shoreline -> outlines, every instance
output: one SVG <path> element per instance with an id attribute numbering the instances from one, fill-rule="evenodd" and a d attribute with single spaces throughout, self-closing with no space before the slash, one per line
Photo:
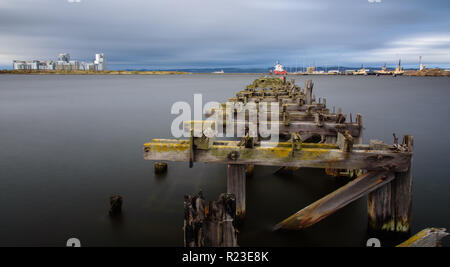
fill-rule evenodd
<path id="1" fill-rule="evenodd" d="M 0 70 L 0 74 L 26 75 L 180 75 L 191 74 L 187 72 L 175 71 L 113 71 L 115 70 L 107 71 L 50 71 L 27 70 Z"/>
<path id="2" fill-rule="evenodd" d="M 122 70 L 100 71 L 50 71 L 28 70 L 0 70 L 0 74 L 25 75 L 189 75 L 216 75 L 220 76 L 225 75 L 263 75 L 272 76 L 271 74 L 265 73 L 219 73 L 221 74 L 213 73 L 195 73 L 179 71 L 126 71 Z M 397 76 L 418 77 L 450 77 L 450 71 L 439 69 L 428 69 L 430 70 L 418 71 L 409 70 Z M 363 75 L 330 74 L 326 73 L 320 74 L 297 74 L 289 74 L 288 72 L 287 76 L 365 76 Z M 375 76 L 374 74 L 370 74 L 367 76 Z M 393 76 L 391 75 L 379 75 L 382 76 Z"/>

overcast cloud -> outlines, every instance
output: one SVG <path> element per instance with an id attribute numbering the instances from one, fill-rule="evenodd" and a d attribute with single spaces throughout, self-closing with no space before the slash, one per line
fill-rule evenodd
<path id="1" fill-rule="evenodd" d="M 153 69 L 203 67 L 270 67 L 277 59 L 287 65 L 304 64 L 331 65 L 394 64 L 400 56 L 405 64 L 417 64 L 420 54 L 429 65 L 449 66 L 450 60 L 450 0 L 384 0 L 380 2 L 364 0 L 168 0 L 82 0 L 78 3 L 67 0 L 0 0 L 0 67 L 10 67 L 13 59 L 52 59 L 62 52 L 69 52 L 73 58 L 90 61 L 94 53 L 102 52 L 106 53 L 109 69 L 132 68 L 148 68 Z"/>

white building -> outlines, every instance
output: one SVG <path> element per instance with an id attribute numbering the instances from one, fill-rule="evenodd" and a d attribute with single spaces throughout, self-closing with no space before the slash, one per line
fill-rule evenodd
<path id="1" fill-rule="evenodd" d="M 55 70 L 59 70 L 70 71 L 80 70 L 80 66 L 81 64 L 80 62 L 75 60 L 67 62 L 68 61 L 64 61 L 58 60 L 55 65 Z"/>
<path id="2" fill-rule="evenodd" d="M 55 70 L 55 65 L 54 61 L 39 61 L 38 68 L 40 70 Z"/>
<path id="3" fill-rule="evenodd" d="M 75 60 L 70 60 L 70 54 L 66 53 L 62 53 L 58 55 L 58 61 L 51 61 L 53 60 L 46 61 L 32 60 L 28 61 L 14 60 L 13 63 L 13 70 L 60 70 L 69 71 L 84 70 L 101 71 L 106 70 L 106 65 L 105 58 L 104 54 L 96 54 L 94 62 L 86 62 Z"/>
<path id="4" fill-rule="evenodd" d="M 38 70 L 39 68 L 39 61 L 35 60 L 26 61 L 14 60 L 13 63 L 13 69 L 16 70 Z"/>
<path id="5" fill-rule="evenodd" d="M 93 71 L 96 70 L 95 65 L 94 63 L 84 63 L 83 66 L 83 70 L 89 71 Z"/>
<path id="6" fill-rule="evenodd" d="M 107 68 L 106 67 L 105 57 L 103 53 L 99 54 L 97 54 L 96 53 L 94 62 L 95 68 L 96 69 L 94 70 L 103 71 Z"/>

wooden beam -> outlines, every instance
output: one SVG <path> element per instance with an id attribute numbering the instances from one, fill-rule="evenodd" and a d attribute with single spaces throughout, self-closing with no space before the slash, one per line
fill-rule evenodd
<path id="1" fill-rule="evenodd" d="M 308 133 L 327 136 L 337 136 L 338 132 L 343 132 L 348 131 L 351 136 L 356 137 L 361 136 L 362 127 L 356 123 L 340 123 L 325 121 L 323 121 L 319 127 L 316 122 L 312 121 L 294 121 L 290 120 L 289 124 L 287 125 L 282 121 L 278 121 L 279 134 L 284 135 L 288 135 L 292 133 Z M 212 125 L 211 127 L 215 129 L 215 121 L 184 121 L 184 131 L 188 133 L 193 124 Z M 244 127 L 246 122 L 243 121 L 234 121 L 234 126 L 236 130 L 237 126 Z M 269 130 L 271 122 L 259 122 L 260 126 Z M 224 128 L 226 129 L 227 121 L 223 121 Z"/>
<path id="2" fill-rule="evenodd" d="M 393 149 L 377 150 L 369 150 L 369 146 L 365 145 L 355 145 L 352 152 L 344 152 L 335 144 L 323 144 L 303 143 L 301 149 L 297 150 L 293 153 L 292 144 L 288 142 L 273 143 L 267 142 L 261 142 L 261 145 L 250 148 L 245 148 L 245 146 L 239 146 L 239 141 L 215 141 L 211 147 L 205 150 L 194 148 L 193 157 L 191 157 L 189 140 L 174 140 L 156 139 L 151 142 L 144 144 L 144 159 L 148 160 L 163 161 L 174 161 L 187 162 L 193 158 L 195 162 L 237 164 L 249 164 L 271 166 L 281 166 L 323 168 L 348 169 L 387 170 L 398 172 L 404 172 L 408 170 L 412 153 L 406 150 L 402 152 Z"/>
<path id="3" fill-rule="evenodd" d="M 447 233 L 445 228 L 428 228 L 421 231 L 406 241 L 398 245 L 397 247 L 441 247 L 441 240 L 445 237 L 449 235 L 449 233 Z"/>
<path id="4" fill-rule="evenodd" d="M 394 174 L 389 172 L 370 172 L 361 176 L 330 194 L 308 206 L 275 226 L 273 230 L 284 229 L 296 230 L 308 227 L 318 222 L 354 201 L 360 198 L 366 194 L 393 180 L 394 178 Z"/>

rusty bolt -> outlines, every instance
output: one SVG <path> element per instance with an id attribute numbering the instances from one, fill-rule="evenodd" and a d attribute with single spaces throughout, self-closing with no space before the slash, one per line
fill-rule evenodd
<path id="1" fill-rule="evenodd" d="M 228 154 L 228 158 L 229 160 L 233 160 L 234 161 L 238 159 L 239 157 L 240 156 L 238 151 L 233 151 Z"/>

